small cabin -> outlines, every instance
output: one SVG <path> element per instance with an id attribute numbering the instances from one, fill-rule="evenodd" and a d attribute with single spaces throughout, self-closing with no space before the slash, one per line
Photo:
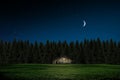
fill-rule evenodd
<path id="1" fill-rule="evenodd" d="M 69 58 L 65 57 L 61 57 L 56 59 L 53 61 L 53 64 L 68 64 L 72 63 L 72 60 Z"/>

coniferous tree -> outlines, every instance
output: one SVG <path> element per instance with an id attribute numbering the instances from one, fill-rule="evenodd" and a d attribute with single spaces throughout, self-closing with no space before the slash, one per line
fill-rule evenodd
<path id="1" fill-rule="evenodd" d="M 2 40 L 0 40 L 0 64 L 3 64 L 4 60 L 3 54 L 4 56 L 3 52 L 4 44 Z"/>
<path id="2" fill-rule="evenodd" d="M 3 41 L 1 39 L 0 44 L 0 64 L 21 63 L 41 63 L 41 64 L 45 63 L 49 63 L 49 64 L 53 62 L 56 58 L 64 56 L 71 58 L 73 63 L 91 64 L 101 63 L 112 64 L 120 64 L 120 42 L 117 43 L 115 42 L 111 39 L 106 41 L 102 41 L 98 38 L 97 40 L 90 40 L 90 41 L 86 39 L 82 42 L 77 41 L 75 42 L 70 42 L 68 45 L 67 41 L 61 42 L 62 41 L 56 42 L 51 42 L 48 40 L 47 39 L 46 44 L 41 43 L 43 42 L 38 43 L 37 41 L 34 43 L 30 43 L 27 39 L 27 41 L 18 40 L 14 39 L 13 42 Z"/>

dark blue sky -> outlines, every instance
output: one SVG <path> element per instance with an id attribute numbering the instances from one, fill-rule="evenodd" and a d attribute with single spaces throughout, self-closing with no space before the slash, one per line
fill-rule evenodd
<path id="1" fill-rule="evenodd" d="M 22 40 L 30 40 L 30 42 L 39 41 L 45 42 L 47 40 L 54 41 L 58 41 L 58 40 L 62 41 L 67 40 L 68 42 L 77 40 L 81 41 L 85 39 L 94 39 L 99 38 L 102 40 L 108 40 L 111 38 L 116 41 L 119 41 L 120 39 L 120 1 L 118 0 L 42 0 L 38 1 L 28 1 L 30 2 L 24 1 L 12 3 L 14 2 L 8 2 L 0 3 L 0 39 L 10 41 L 14 39 L 14 38 Z M 83 20 L 85 20 L 87 24 L 86 27 L 83 27 Z"/>

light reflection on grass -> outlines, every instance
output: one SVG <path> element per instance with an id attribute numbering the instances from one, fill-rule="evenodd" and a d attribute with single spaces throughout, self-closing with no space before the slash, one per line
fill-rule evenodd
<path id="1" fill-rule="evenodd" d="M 86 80 L 90 78 L 92 79 L 96 78 L 100 79 L 107 78 L 116 78 L 120 79 L 120 65 L 114 65 L 98 64 L 93 64 L 95 65 L 90 64 L 84 65 L 86 64 L 16 64 L 14 65 L 13 65 L 1 67 L 0 72 L 3 72 L 5 76 L 12 78 L 23 78 L 27 80 L 30 79 L 36 80 L 41 78 L 48 79 L 72 79 L 70 80 L 75 79 L 86 79 Z"/>

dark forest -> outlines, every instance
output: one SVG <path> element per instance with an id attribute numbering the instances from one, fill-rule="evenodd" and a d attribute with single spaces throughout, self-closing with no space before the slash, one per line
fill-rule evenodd
<path id="1" fill-rule="evenodd" d="M 72 61 L 73 64 L 120 64 L 120 42 L 116 42 L 111 39 L 110 40 L 102 41 L 99 38 L 95 40 L 88 40 L 86 39 L 82 42 L 77 41 L 68 43 L 65 41 L 61 42 L 61 41 L 56 42 L 47 40 L 46 43 L 38 42 L 30 43 L 29 40 L 24 41 L 20 40 L 18 40 L 14 39 L 12 42 L 4 41 L 1 40 L 0 43 L 0 64 L 12 64 L 29 63 L 33 63 L 48 64 L 52 64 L 53 60 L 59 57 L 64 56 L 68 57 L 73 60 Z"/>

